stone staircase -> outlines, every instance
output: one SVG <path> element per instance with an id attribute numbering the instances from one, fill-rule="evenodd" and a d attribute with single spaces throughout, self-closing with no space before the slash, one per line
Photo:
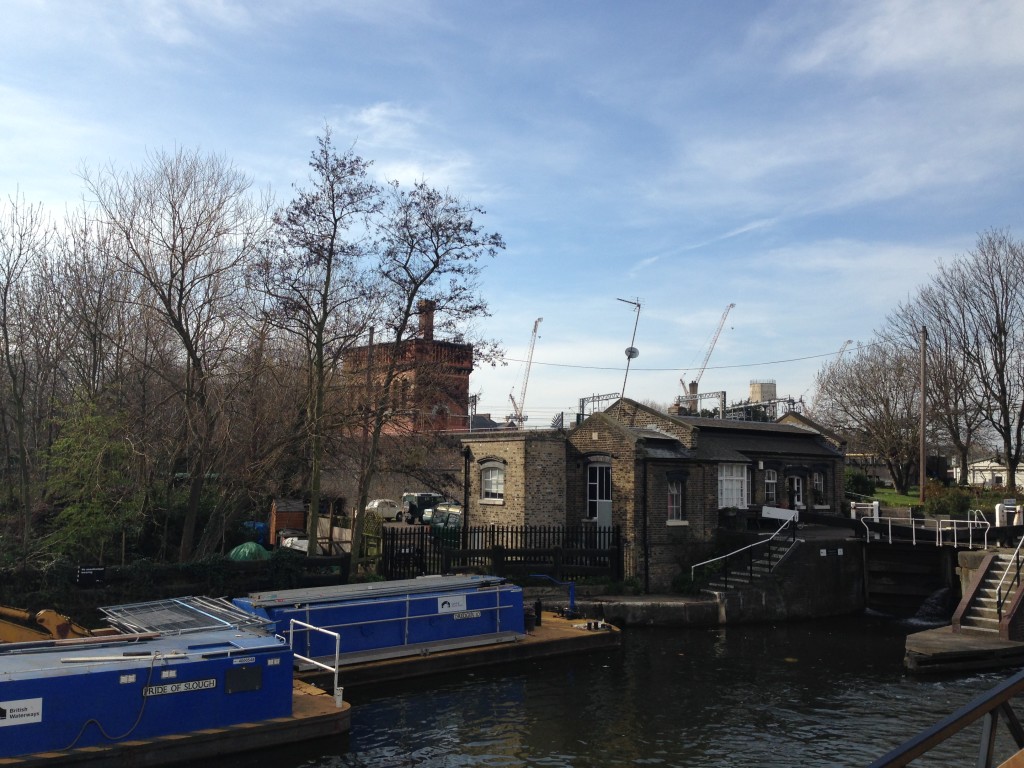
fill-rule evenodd
<path id="1" fill-rule="evenodd" d="M 795 544 L 788 536 L 782 539 L 774 539 L 753 549 L 752 555 L 745 551 L 737 554 L 728 560 L 728 566 L 717 571 L 707 584 L 707 589 L 720 592 L 747 587 L 768 576 Z"/>
<path id="2" fill-rule="evenodd" d="M 969 601 L 962 611 L 958 610 L 959 618 L 957 631 L 965 633 L 981 634 L 1000 637 L 1000 620 L 997 605 L 999 584 L 1012 560 L 1012 556 L 1007 554 L 995 554 L 989 566 L 981 576 L 981 582 L 973 592 Z M 1003 583 L 1004 593 L 1003 609 L 1004 616 L 1011 605 L 1020 586 L 1013 582 L 1013 569 Z M 958 622 L 955 615 L 954 622 Z"/>

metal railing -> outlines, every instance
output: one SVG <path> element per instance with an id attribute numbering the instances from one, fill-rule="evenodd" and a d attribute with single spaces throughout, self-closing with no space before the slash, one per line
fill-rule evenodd
<path id="1" fill-rule="evenodd" d="M 433 625 L 439 617 L 451 616 L 454 620 L 462 613 L 462 609 L 439 613 L 430 609 L 438 604 L 437 594 L 422 595 L 402 594 L 390 598 L 384 597 L 372 599 L 373 606 L 386 609 L 398 606 L 393 615 L 385 615 L 380 618 L 370 618 L 360 615 L 331 623 L 313 624 L 290 618 L 291 623 L 312 631 L 321 632 L 331 637 L 341 638 L 337 631 L 372 629 L 377 626 L 397 625 L 401 641 L 395 648 L 413 645 L 414 626 Z M 511 621 L 512 630 L 516 629 L 514 619 L 509 620 L 508 615 L 514 613 L 516 606 L 513 597 L 517 589 L 512 585 L 501 584 L 493 588 L 472 593 L 479 598 L 472 608 L 466 607 L 465 612 L 487 615 L 493 614 L 493 630 L 489 629 L 487 633 L 501 633 L 503 625 L 502 614 L 506 613 L 506 624 Z M 311 621 L 315 621 L 318 615 L 329 614 L 337 611 L 337 604 L 312 604 L 296 608 Z M 306 633 L 306 654 L 313 654 L 310 633 Z M 340 664 L 340 639 L 335 652 L 335 669 Z M 428 606 L 426 611 L 416 612 L 413 606 Z M 366 606 L 362 601 L 350 604 L 355 607 Z M 296 658 L 305 661 L 310 660 L 295 653 Z M 289 641 L 291 645 L 293 634 L 289 629 Z M 331 668 L 311 661 L 326 670 Z"/>
<path id="2" fill-rule="evenodd" d="M 976 766 L 989 768 L 993 765 L 996 731 L 1001 714 L 1019 751 L 1024 748 L 1024 729 L 1011 706 L 1011 699 L 1024 692 L 1024 672 L 1021 672 L 979 696 L 950 715 L 870 764 L 869 768 L 898 768 L 906 765 L 957 734 L 966 727 L 984 717 Z"/>
<path id="3" fill-rule="evenodd" d="M 1014 591 L 1015 587 L 1020 586 L 1021 576 L 1021 550 L 1024 545 L 1024 537 L 1023 535 L 1008 563 L 997 586 L 997 615 L 1000 621 L 1002 620 L 1003 610 L 1003 606 L 1006 600 Z M 1004 584 L 1012 569 L 1013 575 L 1006 587 L 1004 593 Z"/>
<path id="4" fill-rule="evenodd" d="M 890 545 L 894 540 L 905 541 L 907 536 L 898 534 L 909 530 L 909 539 L 914 546 L 918 543 L 918 532 L 922 532 L 921 541 L 933 538 L 935 546 L 966 546 L 971 549 L 976 547 L 975 536 L 977 531 L 980 539 L 976 544 L 983 549 L 988 549 L 988 533 L 992 525 L 981 516 L 979 510 L 970 510 L 968 519 L 958 519 L 948 518 L 917 520 L 901 517 L 881 517 L 876 520 L 862 517 L 861 522 L 865 529 L 865 536 L 870 542 L 872 533 L 879 533 L 868 523 L 873 523 L 875 527 L 884 526 Z M 895 526 L 897 535 L 893 536 Z M 930 532 L 934 530 L 934 538 Z M 946 536 L 952 532 L 951 538 Z"/>
<path id="5" fill-rule="evenodd" d="M 720 561 L 724 563 L 723 576 L 726 586 L 728 585 L 729 566 L 730 560 L 737 559 L 746 553 L 748 557 L 747 567 L 750 577 L 753 577 L 754 552 L 758 547 L 767 546 L 767 555 L 769 570 L 773 570 L 792 548 L 796 541 L 796 526 L 794 520 L 785 520 L 770 537 L 740 548 L 732 552 L 706 560 L 691 566 L 691 582 L 695 582 L 697 569 L 702 567 L 709 566 Z M 772 558 L 771 542 L 777 538 L 787 527 L 792 529 L 792 541 L 786 552 L 781 554 L 773 565 Z"/>
<path id="6" fill-rule="evenodd" d="M 292 651 L 294 658 L 329 672 L 333 672 L 333 686 L 335 705 L 340 708 L 343 704 L 343 688 L 339 687 L 338 681 L 340 662 L 340 651 L 341 637 L 339 633 L 333 632 L 296 619 L 290 619 L 288 634 L 288 643 Z M 294 632 L 296 625 L 308 631 L 319 632 L 334 638 L 335 642 L 335 654 L 333 667 L 318 661 L 315 659 L 298 654 L 295 650 L 294 643 Z"/>

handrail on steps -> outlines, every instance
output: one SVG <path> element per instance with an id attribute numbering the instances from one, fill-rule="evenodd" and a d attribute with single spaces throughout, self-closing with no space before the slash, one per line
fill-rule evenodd
<path id="1" fill-rule="evenodd" d="M 796 526 L 793 519 L 788 519 L 783 521 L 779 528 L 769 537 L 740 548 L 732 552 L 706 560 L 691 566 L 691 582 L 695 581 L 695 573 L 697 568 L 711 564 L 723 560 L 728 564 L 728 560 L 746 551 L 751 551 L 755 548 L 763 545 L 767 545 L 792 524 L 793 538 L 795 543 L 795 538 Z M 728 579 L 728 567 L 726 567 L 725 574 L 726 584 Z M 751 557 L 750 565 L 752 570 L 753 557 Z"/>
<path id="2" fill-rule="evenodd" d="M 1024 536 L 1022 536 L 1012 556 L 1010 561 L 1007 565 L 997 586 L 997 615 L 1000 621 L 1002 620 L 1003 605 L 1010 594 L 1013 587 L 1019 585 L 1021 580 L 1021 550 L 1024 545 Z M 1003 591 L 1005 582 L 1010 573 L 1012 567 L 1014 572 L 1011 582 L 1007 585 L 1005 595 Z"/>

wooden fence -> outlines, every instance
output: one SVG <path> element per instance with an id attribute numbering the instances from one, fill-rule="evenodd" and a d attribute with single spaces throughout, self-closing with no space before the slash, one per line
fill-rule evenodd
<path id="1" fill-rule="evenodd" d="M 558 526 L 476 526 L 460 532 L 458 543 L 433 536 L 429 527 L 387 527 L 383 532 L 380 573 L 388 579 L 402 579 L 425 575 L 460 573 L 482 573 L 511 577 L 542 573 L 561 581 L 570 581 L 589 576 L 621 580 L 623 572 L 621 532 L 619 527 L 598 527 L 589 525 L 572 527 Z"/>

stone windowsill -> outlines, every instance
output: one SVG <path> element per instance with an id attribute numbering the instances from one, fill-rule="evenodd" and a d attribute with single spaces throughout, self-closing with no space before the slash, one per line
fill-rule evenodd
<path id="1" fill-rule="evenodd" d="M 684 527 L 689 526 L 689 520 L 667 520 L 667 527 Z"/>

